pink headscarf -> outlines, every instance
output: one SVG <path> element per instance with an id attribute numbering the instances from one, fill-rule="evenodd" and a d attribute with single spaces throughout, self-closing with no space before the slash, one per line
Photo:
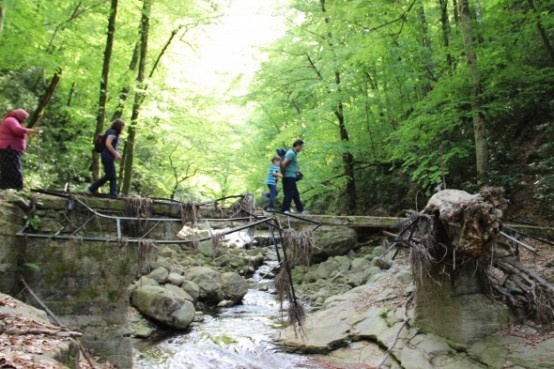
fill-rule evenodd
<path id="1" fill-rule="evenodd" d="M 29 115 L 25 110 L 21 109 L 16 109 L 7 113 L 4 119 L 10 117 L 12 117 L 16 119 L 19 123 L 23 123 L 28 117 Z"/>

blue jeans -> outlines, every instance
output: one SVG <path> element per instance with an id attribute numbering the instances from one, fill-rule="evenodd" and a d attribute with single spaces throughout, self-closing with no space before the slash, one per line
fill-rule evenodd
<path id="1" fill-rule="evenodd" d="M 95 192 L 108 181 L 110 182 L 110 196 L 117 196 L 116 170 L 115 165 L 115 158 L 110 154 L 103 153 L 101 154 L 101 158 L 104 170 L 105 175 L 92 184 L 89 188 L 90 192 Z"/>
<path id="2" fill-rule="evenodd" d="M 290 207 L 293 200 L 294 201 L 296 208 L 298 212 L 302 212 L 304 210 L 300 198 L 296 183 L 296 178 L 284 177 L 283 180 L 283 186 L 284 198 L 282 207 L 281 212 L 290 211 Z"/>
<path id="3" fill-rule="evenodd" d="M 277 196 L 278 192 L 277 186 L 275 185 L 268 184 L 268 186 L 270 193 L 269 200 L 269 204 L 268 208 L 270 209 L 274 209 L 274 201 Z"/>

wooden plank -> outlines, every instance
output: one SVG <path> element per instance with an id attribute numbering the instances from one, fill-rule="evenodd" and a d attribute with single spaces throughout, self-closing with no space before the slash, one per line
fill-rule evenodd
<path id="1" fill-rule="evenodd" d="M 407 219 L 406 218 L 392 217 L 362 216 L 345 216 L 323 215 L 299 215 L 301 217 L 311 221 L 319 223 L 326 226 L 345 226 L 353 228 L 360 228 L 379 229 L 390 228 Z M 290 218 L 285 215 L 278 215 L 281 219 L 281 221 L 287 221 L 287 217 L 291 223 L 301 223 L 302 220 L 290 217 Z"/>

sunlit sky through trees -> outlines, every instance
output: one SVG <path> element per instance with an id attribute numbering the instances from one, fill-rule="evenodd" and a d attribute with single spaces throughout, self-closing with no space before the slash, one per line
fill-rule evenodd
<path id="1" fill-rule="evenodd" d="M 190 42 L 179 43 L 177 48 L 167 62 L 167 67 L 170 71 L 168 84 L 178 89 L 180 83 L 183 88 L 196 90 L 219 98 L 222 103 L 220 113 L 225 115 L 234 122 L 239 123 L 245 119 L 245 111 L 238 106 L 224 104 L 227 99 L 245 94 L 250 81 L 266 55 L 262 50 L 285 33 L 285 19 L 283 12 L 288 1 L 278 0 L 220 0 L 223 16 L 214 22 L 215 24 L 196 29 L 189 34 Z"/>

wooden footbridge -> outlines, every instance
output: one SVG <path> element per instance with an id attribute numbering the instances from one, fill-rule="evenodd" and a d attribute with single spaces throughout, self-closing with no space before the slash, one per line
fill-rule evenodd
<path id="1" fill-rule="evenodd" d="M 264 225 L 281 228 L 281 224 L 293 224 L 305 223 L 314 225 L 314 230 L 321 226 L 343 226 L 355 229 L 373 231 L 390 230 L 403 223 L 407 218 L 395 217 L 337 215 L 303 215 L 266 212 L 255 206 L 252 195 L 237 195 L 209 201 L 195 203 L 191 202 L 186 203 L 167 199 L 151 199 L 136 197 L 122 197 L 118 199 L 111 199 L 107 197 L 51 190 L 34 190 L 37 200 L 29 204 L 29 208 L 65 211 L 64 217 L 68 224 L 60 224 L 58 228 L 33 229 L 31 218 L 16 235 L 25 237 L 55 239 L 78 239 L 85 241 L 138 243 L 150 238 L 159 244 L 188 244 L 212 239 L 212 235 L 197 239 L 169 238 L 160 237 L 159 229 L 163 229 L 165 234 L 171 233 L 167 229 L 173 229 L 176 236 L 183 224 L 211 228 L 226 228 L 225 235 Z M 554 235 L 554 229 L 529 225 L 506 223 L 507 227 L 524 236 L 527 234 L 538 235 L 550 241 Z M 116 236 L 110 236 L 88 231 L 92 223 L 101 221 L 104 231 L 111 229 L 110 233 Z M 139 224 L 140 231 L 130 234 L 126 231 L 132 223 Z M 77 210 L 85 216 L 69 219 L 67 213 Z M 129 212 L 129 203 L 135 204 Z"/>

